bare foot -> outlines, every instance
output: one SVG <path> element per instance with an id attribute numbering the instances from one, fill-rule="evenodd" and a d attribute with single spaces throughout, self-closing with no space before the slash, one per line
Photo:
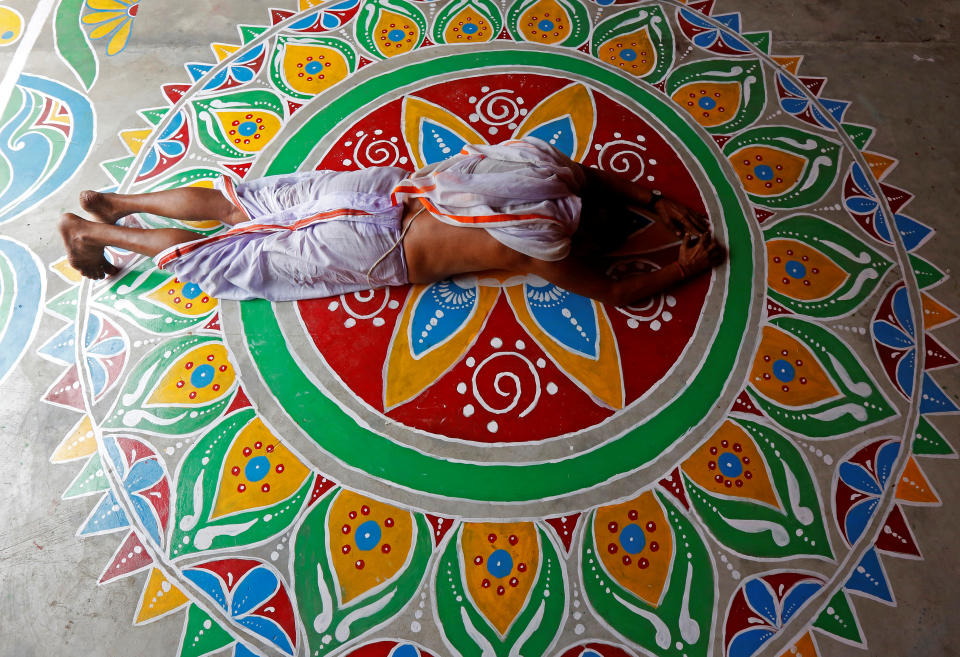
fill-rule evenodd
<path id="1" fill-rule="evenodd" d="M 72 213 L 66 213 L 61 216 L 59 224 L 59 229 L 65 245 L 70 265 L 79 271 L 83 275 L 89 278 L 98 280 L 115 273 L 119 270 L 105 259 L 103 248 L 104 245 L 91 238 L 89 234 L 90 222 Z"/>
<path id="2" fill-rule="evenodd" d="M 129 214 L 121 211 L 117 210 L 112 201 L 113 194 L 107 194 L 91 190 L 85 190 L 80 193 L 79 201 L 82 208 L 93 216 L 95 220 L 101 223 L 116 224 L 119 219 Z"/>

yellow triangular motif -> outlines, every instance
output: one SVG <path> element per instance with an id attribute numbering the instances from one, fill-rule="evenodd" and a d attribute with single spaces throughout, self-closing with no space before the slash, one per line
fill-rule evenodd
<path id="1" fill-rule="evenodd" d="M 883 179 L 896 165 L 899 160 L 877 153 L 864 151 L 863 154 L 874 176 L 878 181 Z"/>
<path id="2" fill-rule="evenodd" d="M 188 603 L 189 599 L 178 589 L 170 583 L 158 569 L 152 569 L 150 576 L 142 594 L 140 604 L 133 624 L 138 625 L 153 620 L 174 610 Z"/>
<path id="3" fill-rule="evenodd" d="M 221 43 L 212 43 L 211 47 L 217 58 L 217 62 L 221 62 L 238 50 L 241 46 Z"/>
<path id="4" fill-rule="evenodd" d="M 127 147 L 133 155 L 137 155 L 142 148 L 145 141 L 153 130 L 148 128 L 146 129 L 137 129 L 121 131 L 120 135 Z"/>
<path id="5" fill-rule="evenodd" d="M 803 59 L 803 56 L 774 56 L 772 59 L 781 66 L 788 72 L 793 75 L 798 75 L 800 65 Z"/>
<path id="6" fill-rule="evenodd" d="M 926 293 L 921 293 L 924 318 L 924 329 L 929 330 L 950 322 L 957 318 L 957 314 L 942 304 Z"/>
<path id="7" fill-rule="evenodd" d="M 72 283 L 80 283 L 82 280 L 82 276 L 79 271 L 73 268 L 69 263 L 66 257 L 62 257 L 50 265 L 50 269 L 60 275 L 65 281 Z"/>
<path id="8" fill-rule="evenodd" d="M 896 493 L 896 499 L 903 502 L 916 504 L 937 505 L 941 503 L 940 498 L 929 482 L 926 476 L 921 470 L 915 459 L 911 456 L 908 460 L 897 486 Z"/>
<path id="9" fill-rule="evenodd" d="M 62 463 L 89 456 L 97 451 L 97 444 L 90 417 L 85 415 L 70 431 L 64 438 L 56 449 L 50 459 L 52 463 Z"/>

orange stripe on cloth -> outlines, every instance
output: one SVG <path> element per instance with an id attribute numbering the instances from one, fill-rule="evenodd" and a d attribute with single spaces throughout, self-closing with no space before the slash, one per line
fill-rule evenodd
<path id="1" fill-rule="evenodd" d="M 235 189 L 235 184 L 229 176 L 224 175 L 223 178 L 225 190 L 226 190 L 230 201 L 239 209 L 244 213 L 248 220 L 252 220 L 252 218 L 244 207 L 240 202 Z"/>
<path id="2" fill-rule="evenodd" d="M 491 224 L 513 222 L 524 222 L 544 220 L 557 223 L 563 223 L 558 219 L 552 216 L 535 213 L 522 214 L 500 213 L 488 215 L 464 215 L 450 214 L 440 211 L 437 207 L 425 194 L 437 188 L 435 184 L 422 187 L 414 185 L 399 185 L 392 190 L 391 195 L 392 204 L 397 205 L 397 194 L 407 194 L 420 199 L 421 202 L 432 214 L 449 218 L 459 224 L 474 225 Z M 436 175 L 435 171 L 430 175 Z"/>
<path id="3" fill-rule="evenodd" d="M 162 270 L 172 261 L 197 249 L 213 242 L 237 235 L 253 232 L 274 232 L 282 230 L 287 230 L 292 232 L 310 225 L 341 216 L 370 216 L 374 213 L 348 208 L 326 211 L 297 221 L 288 225 L 266 224 L 255 224 L 239 226 L 224 233 L 192 241 L 179 245 L 157 262 L 158 268 Z"/>

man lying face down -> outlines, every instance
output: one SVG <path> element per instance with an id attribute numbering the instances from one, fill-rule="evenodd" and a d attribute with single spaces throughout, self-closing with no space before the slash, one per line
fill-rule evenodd
<path id="1" fill-rule="evenodd" d="M 499 269 L 536 275 L 571 292 L 616 305 L 630 305 L 722 263 L 725 251 L 713 240 L 707 219 L 681 204 L 613 174 L 581 166 L 544 141 L 529 137 L 493 146 L 467 146 L 460 154 L 412 173 L 396 167 L 377 167 L 348 172 L 316 171 L 269 177 L 236 184 L 226 177 L 217 182 L 217 189 L 187 188 L 131 195 L 82 192 L 80 203 L 95 218 L 91 222 L 69 212 L 61 217 L 60 229 L 72 267 L 96 280 L 117 272 L 104 256 L 104 246 L 114 246 L 152 257 L 159 267 L 221 299 L 285 301 L 330 296 L 389 285 L 426 284 L 458 275 Z M 631 232 L 630 209 L 639 205 L 683 236 L 677 260 L 660 270 L 609 277 L 597 257 L 618 247 Z M 232 228 L 212 237 L 177 228 L 145 229 L 116 225 L 119 219 L 139 211 L 186 221 L 220 221 Z"/>

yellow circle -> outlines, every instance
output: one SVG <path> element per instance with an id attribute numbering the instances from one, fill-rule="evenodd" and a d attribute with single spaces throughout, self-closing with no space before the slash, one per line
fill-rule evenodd
<path id="1" fill-rule="evenodd" d="M 14 9 L 6 7 L 0 7 L 0 46 L 5 46 L 16 42 L 22 34 L 23 28 L 23 19 L 21 14 Z"/>

